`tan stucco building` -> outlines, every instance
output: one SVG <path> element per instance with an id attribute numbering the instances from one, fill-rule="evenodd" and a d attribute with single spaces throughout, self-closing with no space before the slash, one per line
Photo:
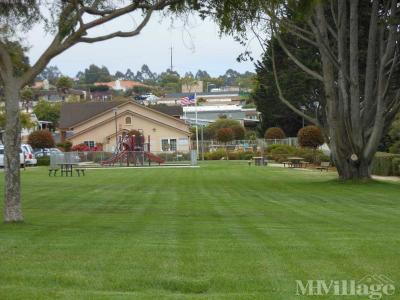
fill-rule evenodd
<path id="1" fill-rule="evenodd" d="M 127 132 L 134 129 L 142 131 L 146 141 L 150 141 L 150 150 L 153 152 L 189 151 L 190 143 L 190 133 L 188 125 L 183 122 L 177 115 L 173 116 L 155 109 L 149 108 L 132 101 L 124 102 L 99 102 L 77 103 L 64 103 L 61 108 L 60 125 L 61 139 L 70 141 L 75 145 L 84 143 L 91 147 L 99 143 L 103 145 L 104 151 L 114 151 L 116 142 L 116 131 L 119 138 Z"/>

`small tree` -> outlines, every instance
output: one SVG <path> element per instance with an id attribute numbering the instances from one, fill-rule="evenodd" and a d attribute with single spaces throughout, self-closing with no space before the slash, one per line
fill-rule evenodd
<path id="1" fill-rule="evenodd" d="M 50 131 L 45 130 L 41 130 L 39 131 L 35 131 L 31 133 L 28 137 L 28 144 L 30 144 L 34 149 L 51 148 L 55 146 L 55 143 L 52 135 Z"/>
<path id="2" fill-rule="evenodd" d="M 46 101 L 42 100 L 41 101 L 40 100 L 36 106 L 35 106 L 33 111 L 39 120 L 52 122 L 52 124 L 55 128 L 58 124 L 60 116 L 61 104 L 59 103 L 50 103 Z"/>
<path id="3" fill-rule="evenodd" d="M 29 111 L 29 109 L 32 105 L 32 101 L 34 100 L 34 93 L 32 89 L 27 87 L 26 86 L 23 90 L 22 88 L 20 95 L 21 95 L 21 99 L 23 103 L 23 106 L 28 114 Z"/>
<path id="4" fill-rule="evenodd" d="M 234 135 L 234 131 L 231 129 L 233 128 L 221 128 L 220 130 L 219 128 L 216 134 L 217 140 L 223 143 L 224 143 L 225 147 L 226 154 L 228 161 L 229 159 L 229 157 L 226 144 L 231 141 L 234 140 L 235 136 Z"/>
<path id="5" fill-rule="evenodd" d="M 206 138 L 215 139 L 217 139 L 217 131 L 222 128 L 231 128 L 235 126 L 241 126 L 239 121 L 231 119 L 224 118 L 220 118 L 206 127 L 205 128 L 204 134 Z"/>
<path id="6" fill-rule="evenodd" d="M 232 130 L 234 134 L 234 139 L 236 140 L 240 140 L 244 139 L 245 135 L 245 128 L 241 125 L 234 125 L 230 127 Z"/>
<path id="7" fill-rule="evenodd" d="M 66 76 L 61 76 L 57 81 L 56 85 L 58 90 L 64 93 L 65 93 L 70 89 L 73 87 L 73 80 Z"/>
<path id="8" fill-rule="evenodd" d="M 285 133 L 281 128 L 277 127 L 269 127 L 265 132 L 265 136 L 264 134 L 265 139 L 282 139 L 286 138 L 286 134 Z"/>
<path id="9" fill-rule="evenodd" d="M 321 146 L 324 142 L 323 136 L 321 131 L 317 126 L 311 125 L 303 128 L 299 130 L 298 135 L 298 141 L 300 146 L 303 147 L 307 147 L 315 149 L 319 146 Z"/>

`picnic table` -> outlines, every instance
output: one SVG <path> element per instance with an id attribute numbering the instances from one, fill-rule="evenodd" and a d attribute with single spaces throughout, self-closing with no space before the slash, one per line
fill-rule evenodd
<path id="1" fill-rule="evenodd" d="M 301 157 L 288 157 L 288 159 L 290 162 L 290 167 L 295 168 L 301 168 L 302 166 L 302 161 L 305 159 Z"/>
<path id="2" fill-rule="evenodd" d="M 63 174 L 65 173 L 67 177 L 69 173 L 71 177 L 72 175 L 73 177 L 73 167 L 78 165 L 78 163 L 58 163 L 57 165 L 61 166 L 60 167 L 61 172 L 61 176 L 65 175 Z"/>

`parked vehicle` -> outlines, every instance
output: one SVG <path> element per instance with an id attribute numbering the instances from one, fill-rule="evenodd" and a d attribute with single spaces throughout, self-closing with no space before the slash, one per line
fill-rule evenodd
<path id="1" fill-rule="evenodd" d="M 63 153 L 62 151 L 57 148 L 43 148 L 45 149 L 40 149 L 34 152 L 35 157 L 38 158 L 46 156 L 49 156 L 53 153 Z"/>
<path id="2" fill-rule="evenodd" d="M 36 166 L 37 164 L 37 160 L 34 154 L 33 148 L 28 144 L 22 144 L 21 147 L 24 153 L 25 157 L 25 164 L 31 166 Z"/>
<path id="3" fill-rule="evenodd" d="M 4 168 L 4 145 L 0 145 L 0 167 L 3 168 Z M 19 156 L 20 156 L 20 166 L 23 167 L 25 166 L 25 156 L 21 145 Z"/>

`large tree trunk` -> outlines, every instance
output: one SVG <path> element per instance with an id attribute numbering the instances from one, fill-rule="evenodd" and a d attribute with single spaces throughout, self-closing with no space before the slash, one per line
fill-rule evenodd
<path id="1" fill-rule="evenodd" d="M 332 153 L 332 159 L 337 169 L 339 177 L 342 180 L 367 181 L 371 179 L 371 169 L 372 159 L 367 158 L 363 157 L 359 157 L 353 153 L 351 149 L 348 145 L 344 144 L 342 140 L 337 140 L 335 141 L 331 140 L 330 146 Z"/>
<path id="2" fill-rule="evenodd" d="M 20 139 L 20 121 L 19 98 L 20 98 L 18 84 L 12 82 L 15 80 L 11 80 L 5 85 L 6 115 L 5 137 L 4 142 L 5 146 L 4 157 L 5 172 L 4 203 L 4 222 L 18 222 L 23 221 L 20 194 L 20 156 L 19 158 L 21 140 Z"/>

